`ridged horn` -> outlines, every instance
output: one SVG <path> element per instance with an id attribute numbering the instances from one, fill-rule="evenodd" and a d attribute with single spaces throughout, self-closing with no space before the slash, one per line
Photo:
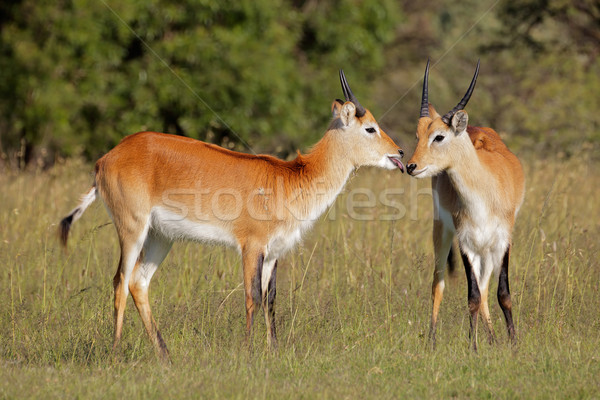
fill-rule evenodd
<path id="1" fill-rule="evenodd" d="M 342 88 L 346 101 L 351 101 L 355 105 L 356 109 L 356 116 L 360 118 L 365 115 L 366 111 L 364 107 L 362 106 L 354 95 L 349 86 L 343 71 L 344 70 L 340 69 L 340 80 Z"/>
<path id="2" fill-rule="evenodd" d="M 429 113 L 428 90 L 428 78 L 429 72 L 430 60 L 428 59 L 425 71 L 423 83 L 422 96 L 420 115 L 420 118 L 425 117 L 430 117 Z"/>
<path id="3" fill-rule="evenodd" d="M 477 66 L 473 77 L 469 87 L 466 93 L 460 102 L 450 111 L 442 117 L 442 121 L 447 125 L 450 125 L 450 122 L 455 113 L 460 110 L 463 110 L 467 104 L 473 92 L 475 86 L 479 71 L 480 65 L 480 60 L 478 60 Z"/>

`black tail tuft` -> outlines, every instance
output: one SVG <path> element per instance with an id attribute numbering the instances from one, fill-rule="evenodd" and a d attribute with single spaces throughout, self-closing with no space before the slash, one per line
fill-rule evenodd
<path id="1" fill-rule="evenodd" d="M 74 213 L 71 213 L 71 214 L 61 220 L 59 229 L 59 233 L 62 245 L 65 247 L 67 246 L 67 242 L 70 229 L 71 226 L 73 221 L 73 217 Z"/>
<path id="2" fill-rule="evenodd" d="M 448 267 L 448 271 L 449 275 L 453 275 L 456 269 L 456 260 L 454 254 L 454 243 L 450 248 L 450 249 L 447 260 Z"/>

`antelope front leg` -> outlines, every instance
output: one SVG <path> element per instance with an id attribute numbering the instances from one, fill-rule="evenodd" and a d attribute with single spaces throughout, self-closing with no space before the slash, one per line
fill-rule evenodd
<path id="1" fill-rule="evenodd" d="M 468 288 L 468 302 L 470 314 L 470 332 L 469 337 L 474 351 L 477 351 L 477 325 L 478 315 L 481 303 L 481 296 L 476 278 L 473 271 L 473 267 L 467 255 L 461 250 L 461 254 L 466 273 Z"/>
<path id="2" fill-rule="evenodd" d="M 513 344 L 516 343 L 516 339 L 515 330 L 512 317 L 512 303 L 509 289 L 508 272 L 510 253 L 510 245 L 505 252 L 499 276 L 498 292 L 497 294 L 499 303 L 505 317 L 507 328 L 509 338 Z"/>
<path id="3" fill-rule="evenodd" d="M 262 272 L 264 260 L 264 255 L 260 250 L 249 248 L 243 251 L 243 266 L 245 293 L 246 317 L 246 341 L 250 344 L 254 316 L 256 309 L 260 306 L 262 298 L 261 284 Z"/>
<path id="4" fill-rule="evenodd" d="M 433 303 L 432 310 L 431 321 L 429 335 L 429 339 L 431 342 L 434 350 L 436 346 L 436 335 L 437 321 L 439 310 L 443 296 L 444 287 L 445 285 L 443 277 L 444 273 L 443 269 L 438 271 L 437 265 L 435 271 L 434 269 L 434 274 L 432 286 L 432 299 Z"/>
<path id="5" fill-rule="evenodd" d="M 480 309 L 481 315 L 487 329 L 489 343 L 491 344 L 495 342 L 495 336 L 492 322 L 490 317 L 488 305 L 488 289 L 486 289 L 481 291 L 481 304 Z"/>
<path id="6" fill-rule="evenodd" d="M 273 350 L 277 349 L 276 329 L 275 320 L 275 310 L 276 288 L 276 280 L 277 260 L 273 260 L 268 263 L 265 262 L 263 269 L 263 283 L 262 300 L 267 330 L 267 341 L 269 349 Z"/>
<path id="7" fill-rule="evenodd" d="M 436 346 L 436 332 L 439 309 L 442 301 L 445 284 L 444 277 L 446 266 L 452 256 L 452 245 L 454 238 L 454 228 L 451 222 L 451 216 L 445 209 L 435 206 L 436 219 L 434 220 L 433 231 L 433 239 L 435 254 L 435 261 L 432 286 L 432 303 L 433 301 L 429 338 L 434 349 Z M 432 183 L 435 190 L 436 183 Z M 436 182 L 438 178 L 433 178 Z M 439 203 L 439 200 L 434 203 Z"/>

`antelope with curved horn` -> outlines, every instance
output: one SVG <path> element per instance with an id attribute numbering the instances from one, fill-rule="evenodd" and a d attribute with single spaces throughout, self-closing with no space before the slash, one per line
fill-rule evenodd
<path id="1" fill-rule="evenodd" d="M 432 293 L 433 303 L 430 332 L 430 337 L 434 346 L 438 314 L 443 295 L 445 264 L 455 236 L 457 237 L 468 283 L 468 301 L 470 313 L 470 336 L 473 348 L 477 349 L 477 322 L 479 311 L 487 326 L 490 341 L 495 340 L 488 308 L 488 288 L 492 274 L 499 276 L 497 297 L 505 318 L 510 340 L 515 341 L 515 330 L 512 318 L 512 308 L 509 288 L 508 271 L 512 232 L 516 216 L 524 197 L 524 177 L 522 167 L 518 159 L 506 146 L 495 131 L 490 128 L 468 126 L 468 116 L 464 109 L 473 92 L 479 71 L 479 61 L 470 85 L 464 97 L 452 110 L 443 116 L 439 115 L 428 101 L 428 84 L 429 60 L 425 72 L 420 116 L 416 133 L 418 142 L 415 152 L 407 164 L 407 173 L 416 178 L 432 177 L 434 214 L 433 238 L 435 253 Z"/>
<path id="2" fill-rule="evenodd" d="M 129 136 L 96 163 L 94 184 L 78 205 L 60 224 L 62 241 L 66 245 L 70 226 L 98 196 L 102 199 L 114 223 L 121 247 L 121 257 L 114 280 L 114 349 L 120 341 L 127 296 L 131 293 L 147 332 L 161 358 L 169 361 L 169 353 L 151 313 L 148 297 L 150 280 L 176 240 L 190 240 L 225 244 L 236 248 L 241 255 L 246 309 L 246 332 L 250 335 L 255 312 L 262 304 L 266 323 L 268 344 L 272 347 L 276 345 L 275 308 L 277 260 L 300 240 L 301 236 L 335 200 L 353 171 L 361 166 L 376 166 L 387 169 L 404 169 L 402 162 L 403 152 L 378 125 L 372 114 L 361 105 L 352 92 L 341 69 L 340 78 L 346 101 L 337 100 L 332 103 L 333 120 L 324 136 L 308 153 L 288 162 L 266 155 L 248 155 L 184 137 L 152 132 L 142 132 Z"/>

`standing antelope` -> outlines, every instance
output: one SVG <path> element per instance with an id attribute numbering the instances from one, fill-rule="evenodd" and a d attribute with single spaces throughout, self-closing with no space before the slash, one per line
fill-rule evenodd
<path id="1" fill-rule="evenodd" d="M 112 219 L 119 238 L 121 257 L 114 280 L 114 349 L 120 340 L 127 295 L 131 293 L 146 330 L 160 357 L 169 361 L 169 353 L 152 316 L 148 299 L 148 288 L 152 277 L 176 240 L 191 240 L 225 244 L 236 248 L 242 257 L 246 312 L 246 333 L 250 336 L 255 310 L 263 306 L 270 348 L 276 345 L 274 313 L 275 307 L 277 259 L 294 246 L 302 235 L 335 200 L 353 171 L 361 166 L 376 166 L 387 169 L 404 169 L 402 162 L 403 152 L 378 125 L 371 113 L 360 104 L 352 92 L 341 70 L 340 79 L 346 101 L 337 100 L 332 103 L 333 120 L 323 138 L 305 155 L 298 154 L 295 160 L 287 162 L 270 156 L 238 153 L 214 145 L 183 137 L 151 132 L 142 132 L 129 136 L 96 163 L 94 184 L 78 205 L 60 224 L 62 242 L 66 246 L 70 226 L 99 195 L 102 199 Z"/>
<path id="2" fill-rule="evenodd" d="M 414 154 L 407 164 L 407 173 L 418 178 L 432 177 L 434 213 L 433 237 L 435 256 L 432 290 L 433 304 L 430 332 L 430 337 L 435 347 L 436 322 L 444 288 L 444 268 L 456 235 L 465 268 L 468 286 L 468 301 L 470 313 L 470 336 L 473 348 L 477 350 L 477 318 L 480 310 L 487 326 L 490 341 L 495 340 L 487 302 L 489 282 L 492 273 L 499 275 L 498 300 L 505 317 L 510 340 L 515 341 L 515 332 L 512 316 L 508 277 L 508 270 L 512 231 L 516 216 L 524 197 L 524 177 L 522 167 L 518 159 L 506 146 L 494 129 L 468 126 L 468 114 L 463 110 L 472 94 L 479 71 L 479 61 L 470 85 L 465 95 L 455 108 L 442 117 L 435 110 L 428 102 L 428 84 L 429 64 L 428 60 L 424 78 L 420 116 L 417 129 L 418 144 Z"/>

